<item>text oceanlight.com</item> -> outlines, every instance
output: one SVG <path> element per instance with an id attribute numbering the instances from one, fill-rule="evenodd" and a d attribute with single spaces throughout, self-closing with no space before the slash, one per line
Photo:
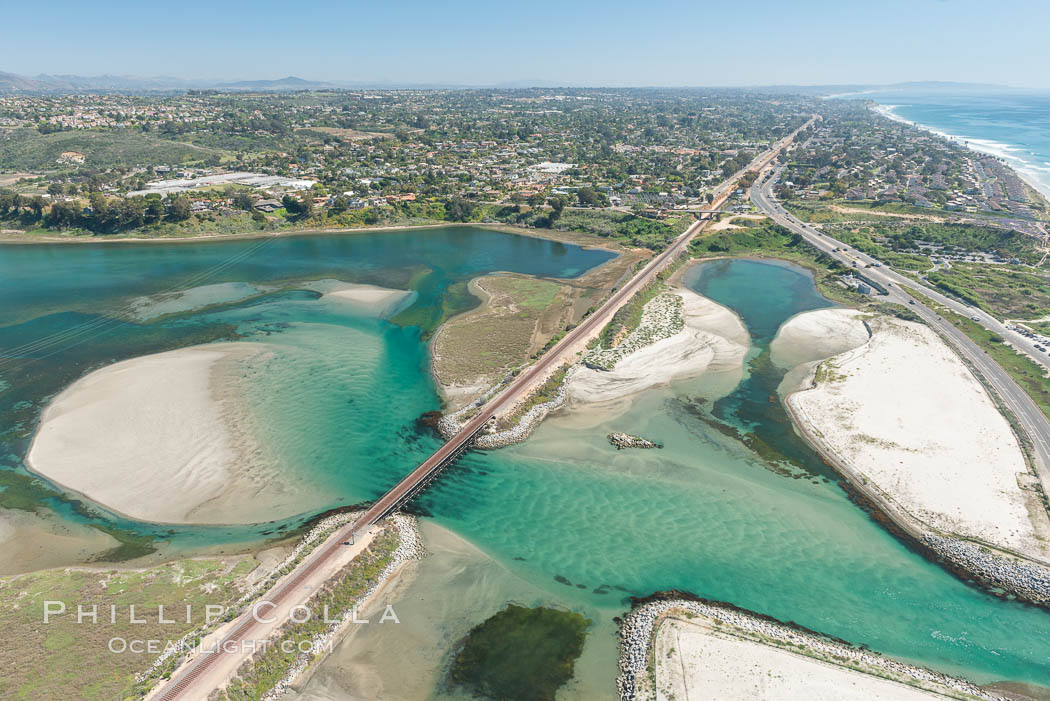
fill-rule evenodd
<path id="1" fill-rule="evenodd" d="M 193 605 L 140 607 L 90 604 L 68 604 L 62 601 L 44 601 L 43 622 L 47 624 L 70 619 L 77 625 L 147 625 L 191 625 L 201 617 Z M 315 645 L 312 641 L 272 640 L 221 640 L 196 644 L 189 640 L 169 641 L 158 639 L 133 639 L 117 636 L 109 640 L 109 651 L 116 653 L 154 654 L 189 651 L 206 653 L 221 652 L 262 652 L 273 646 L 279 646 L 282 652 L 307 652 L 314 653 L 331 650 L 332 640 Z M 319 620 L 326 624 L 368 624 L 372 620 L 360 617 L 357 608 L 351 609 L 348 615 L 331 611 L 326 604 L 317 611 L 303 604 L 291 607 L 283 620 L 276 613 L 277 605 L 267 600 L 260 600 L 251 607 L 248 614 L 255 623 L 279 628 L 286 622 L 298 624 Z M 203 607 L 203 627 L 227 620 L 228 610 L 224 605 L 210 604 Z M 401 623 L 393 607 L 387 604 L 377 623 Z"/>

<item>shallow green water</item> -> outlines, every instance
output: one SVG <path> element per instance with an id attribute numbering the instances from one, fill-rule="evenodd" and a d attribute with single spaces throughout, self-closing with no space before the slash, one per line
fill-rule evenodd
<path id="1" fill-rule="evenodd" d="M 808 626 L 893 655 L 986 682 L 1005 678 L 1050 683 L 1050 616 L 1040 610 L 996 599 L 963 583 L 900 544 L 849 501 L 837 485 L 823 478 L 791 479 L 769 470 L 746 447 L 696 417 L 715 400 L 704 380 L 646 394 L 625 415 L 581 434 L 568 419 L 548 421 L 527 444 L 490 456 L 467 456 L 463 468 L 424 498 L 442 522 L 486 547 L 526 578 L 561 590 L 563 599 L 594 607 L 619 606 L 623 589 L 637 595 L 676 587 Z M 750 261 L 703 265 L 687 281 L 694 289 L 736 310 L 754 334 L 753 364 L 781 322 L 800 311 L 826 305 L 803 270 Z M 765 387 L 775 388 L 781 373 L 765 364 L 731 394 L 713 404 L 729 423 L 745 426 L 759 413 L 753 405 L 768 406 Z M 663 451 L 616 451 L 603 440 L 609 430 L 628 430 L 664 443 Z M 817 473 L 815 456 L 795 446 L 800 462 Z M 785 428 L 779 423 L 761 428 L 774 443 Z M 549 583 L 557 575 L 573 584 Z"/>
<path id="2" fill-rule="evenodd" d="M 687 284 L 738 312 L 754 337 L 748 372 L 737 388 L 724 377 L 701 378 L 639 396 L 628 413 L 590 429 L 570 414 L 547 421 L 527 444 L 489 454 L 469 453 L 419 501 L 436 519 L 482 548 L 551 602 L 569 606 L 599 622 L 599 649 L 609 651 L 610 618 L 623 610 L 623 597 L 676 588 L 727 601 L 983 682 L 1002 678 L 1050 684 L 1050 615 L 983 594 L 909 551 L 850 503 L 838 485 L 822 476 L 820 462 L 793 434 L 772 396 L 782 373 L 767 362 L 766 347 L 783 321 L 799 311 L 827 306 L 804 271 L 787 265 L 734 261 L 705 264 L 687 277 Z M 416 416 L 439 405 L 429 379 L 421 328 L 361 317 L 306 292 L 280 288 L 247 299 L 224 288 L 215 298 L 224 305 L 144 323 L 122 323 L 36 362 L 0 365 L 0 378 L 12 386 L 0 395 L 8 467 L 16 470 L 41 401 L 95 364 L 236 333 L 280 349 L 251 385 L 253 418 L 266 445 L 296 474 L 326 487 L 333 498 L 318 509 L 375 497 L 436 446 L 436 439 L 415 427 Z M 399 319 L 429 328 L 445 314 L 469 304 L 459 290 L 471 276 L 498 269 L 550 275 L 573 276 L 606 259 L 607 253 L 466 228 L 395 234 L 308 237 L 275 241 L 199 283 L 248 282 L 258 285 L 327 277 L 414 288 L 420 297 Z M 9 347 L 98 320 L 96 313 L 218 265 L 240 250 L 230 244 L 0 248 L 0 344 Z M 120 521 L 123 528 L 173 539 L 184 546 L 257 537 L 260 527 L 167 529 Z M 603 436 L 615 428 L 663 442 L 662 451 L 614 451 Z M 580 671 L 606 680 L 593 685 L 611 690 L 615 656 L 605 653 Z M 789 466 L 796 480 L 773 471 L 740 438 Z M 72 514 L 69 503 L 52 499 L 58 509 Z"/>
<path id="3" fill-rule="evenodd" d="M 305 517 L 332 507 L 372 497 L 437 445 L 433 436 L 416 434 L 415 418 L 440 404 L 427 371 L 427 349 L 419 339 L 446 316 L 471 308 L 479 302 L 464 292 L 469 279 L 499 270 L 571 278 L 614 257 L 610 252 L 463 226 L 386 233 L 305 236 L 201 243 L 0 246 L 0 483 L 10 500 L 17 489 L 20 503 L 42 501 L 68 518 L 104 524 L 187 548 L 254 540 L 298 525 Z M 248 399 L 261 438 L 292 471 L 331 488 L 331 500 L 308 514 L 259 527 L 202 528 L 133 523 L 94 505 L 66 499 L 26 483 L 22 460 L 45 400 L 90 370 L 122 359 L 198 343 L 234 338 L 272 343 L 278 354 L 250 388 Z M 416 291 L 414 303 L 399 314 L 398 325 L 365 316 L 352 306 L 323 300 L 298 282 L 329 278 Z M 186 289 L 191 293 L 179 301 L 155 296 Z"/>

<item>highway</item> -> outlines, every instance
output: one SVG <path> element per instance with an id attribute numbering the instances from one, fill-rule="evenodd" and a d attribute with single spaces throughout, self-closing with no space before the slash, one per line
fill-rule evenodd
<path id="1" fill-rule="evenodd" d="M 354 542 L 357 534 L 365 533 L 378 521 L 397 510 L 424 488 L 446 466 L 470 445 L 474 438 L 500 410 L 518 400 L 533 384 L 546 378 L 570 356 L 574 356 L 576 348 L 597 334 L 621 306 L 652 281 L 665 266 L 685 250 L 692 239 L 711 219 L 705 219 L 694 223 L 590 315 L 502 391 L 483 406 L 478 414 L 460 429 L 458 433 L 381 497 L 355 522 L 341 528 L 276 584 L 262 599 L 279 608 L 306 602 L 316 589 L 315 580 L 318 572 L 330 567 L 330 562 L 342 554 L 345 542 Z M 200 654 L 182 665 L 167 683 L 154 690 L 147 698 L 165 701 L 186 698 L 206 698 L 214 687 L 215 670 L 220 661 L 223 669 L 237 667 L 231 657 L 243 653 L 244 643 L 252 641 L 252 634 L 258 634 L 262 627 L 249 610 L 242 613 L 230 626 L 230 632 L 222 637 L 215 652 Z M 746 168 L 732 175 L 715 190 L 710 209 L 715 210 L 723 206 L 746 173 L 765 169 L 799 132 L 814 122 L 814 118 L 776 144 L 773 148 L 756 157 Z"/>
<path id="2" fill-rule="evenodd" d="M 889 301 L 907 305 L 931 327 L 939 332 L 999 396 L 1003 404 L 1015 417 L 1032 444 L 1034 469 L 1045 489 L 1050 488 L 1050 423 L 1026 392 L 992 359 L 964 333 L 910 294 L 905 288 L 912 289 L 969 317 L 977 317 L 982 325 L 1000 334 L 998 322 L 988 315 L 949 299 L 938 292 L 898 274 L 885 266 L 864 268 L 873 259 L 801 222 L 784 210 L 771 192 L 783 168 L 776 168 L 768 178 L 760 178 L 751 189 L 750 196 L 755 205 L 778 223 L 801 236 L 814 247 L 853 270 L 854 260 L 859 273 L 886 287 Z"/>

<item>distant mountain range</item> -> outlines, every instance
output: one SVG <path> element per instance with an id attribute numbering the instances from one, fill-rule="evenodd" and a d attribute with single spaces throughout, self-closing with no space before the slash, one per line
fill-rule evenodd
<path id="1" fill-rule="evenodd" d="M 271 80 L 251 80 L 229 81 L 179 78 L 167 76 L 144 77 L 121 75 L 84 76 L 40 74 L 32 77 L 0 72 L 0 94 L 27 93 L 31 94 L 92 92 L 105 93 L 144 93 L 148 92 L 171 93 L 189 90 L 206 90 L 260 92 L 282 92 L 319 89 L 440 89 L 496 88 L 510 89 L 572 87 L 545 80 L 517 80 L 491 85 L 402 83 L 387 81 L 314 81 L 292 76 Z M 928 81 L 883 85 L 814 85 L 746 86 L 752 90 L 761 90 L 770 92 L 818 95 L 840 94 L 861 97 L 865 92 L 890 91 L 927 92 L 934 91 L 997 92 L 1005 91 L 1028 92 L 1022 89 L 998 85 Z"/>
<path id="2" fill-rule="evenodd" d="M 24 92 L 29 93 L 110 92 L 175 92 L 196 89 L 212 89 L 230 91 L 286 91 L 333 88 L 342 87 L 333 83 L 307 80 L 293 76 L 272 80 L 251 80 L 227 82 L 223 81 L 184 79 L 167 76 L 146 77 L 109 75 L 95 76 L 55 75 L 42 74 L 30 77 L 0 71 L 0 93 Z"/>

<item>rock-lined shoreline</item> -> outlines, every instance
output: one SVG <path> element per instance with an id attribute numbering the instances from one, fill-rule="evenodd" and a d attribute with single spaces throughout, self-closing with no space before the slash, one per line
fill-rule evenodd
<path id="1" fill-rule="evenodd" d="M 975 577 L 981 584 L 990 589 L 998 588 L 1006 591 L 1019 599 L 1050 609 L 1050 569 L 1031 562 L 1007 557 L 963 540 L 926 532 L 921 536 L 922 543 L 947 563 Z"/>
<path id="2" fill-rule="evenodd" d="M 229 621 L 250 603 L 270 589 L 277 581 L 291 570 L 337 529 L 359 518 L 364 512 L 353 511 L 333 514 L 317 522 L 299 541 L 289 554 L 264 577 L 248 588 L 240 598 L 227 609 L 227 614 L 209 626 L 192 630 L 177 641 L 170 643 L 145 671 L 135 675 L 137 683 L 162 676 L 166 668 L 169 674 L 179 665 L 189 651 L 208 635 Z M 398 544 L 392 553 L 390 561 L 368 589 L 325 630 L 312 639 L 311 650 L 320 650 L 339 637 L 353 618 L 355 610 L 366 604 L 404 562 L 420 559 L 426 555 L 416 519 L 405 514 L 397 514 L 387 519 L 398 532 Z M 298 676 L 318 659 L 310 651 L 299 655 L 286 675 L 261 698 L 271 701 L 281 698 Z"/>
<path id="3" fill-rule="evenodd" d="M 556 395 L 549 401 L 530 407 L 510 429 L 481 434 L 475 440 L 473 446 L 482 449 L 496 449 L 525 441 L 549 413 L 562 406 L 566 400 L 566 387 L 576 366 L 567 371 L 563 381 L 559 384 Z M 458 432 L 474 411 L 478 409 L 512 378 L 511 374 L 479 399 L 455 413 L 443 416 L 437 422 L 437 428 L 442 437 L 448 440 Z"/>
<path id="4" fill-rule="evenodd" d="M 136 675 L 136 682 L 140 683 L 153 676 L 174 657 L 183 657 L 187 650 L 193 646 L 194 641 L 200 640 L 220 626 L 232 619 L 233 615 L 262 593 L 270 588 L 277 580 L 288 572 L 316 547 L 315 542 L 331 533 L 337 528 L 358 518 L 363 511 L 349 511 L 330 515 L 320 520 L 301 538 L 285 558 L 279 563 L 272 567 L 268 573 L 249 587 L 237 601 L 228 608 L 223 618 L 215 622 L 210 626 L 194 629 L 167 647 L 153 662 L 148 669 Z"/>
<path id="5" fill-rule="evenodd" d="M 898 661 L 800 628 L 790 626 L 761 615 L 720 602 L 683 599 L 667 599 L 647 602 L 633 609 L 623 620 L 620 627 L 620 655 L 617 688 L 621 701 L 637 701 L 654 697 L 648 670 L 651 646 L 656 625 L 661 617 L 673 611 L 702 616 L 733 627 L 747 634 L 757 635 L 804 650 L 816 659 L 834 657 L 844 661 L 837 666 L 856 671 L 885 672 L 892 678 L 907 678 L 919 683 L 932 683 L 972 697 L 994 701 L 1006 701 L 1000 697 L 992 695 L 969 681 Z"/>

